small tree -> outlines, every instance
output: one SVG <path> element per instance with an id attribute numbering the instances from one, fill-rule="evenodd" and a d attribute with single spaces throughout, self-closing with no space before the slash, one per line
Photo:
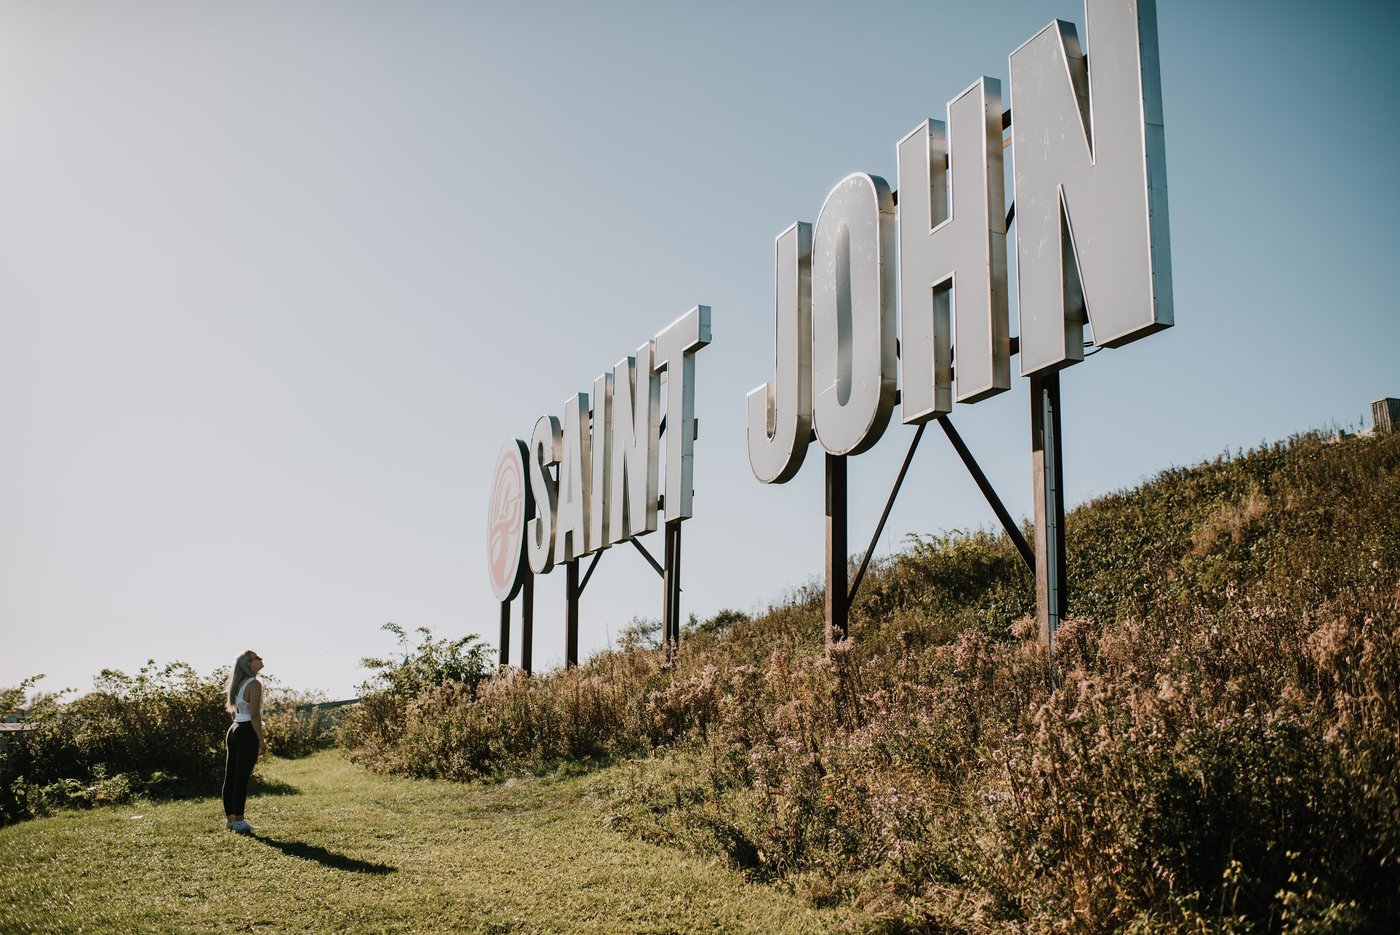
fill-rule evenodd
<path id="1" fill-rule="evenodd" d="M 405 700 L 417 698 L 436 688 L 454 683 L 468 686 L 474 697 L 478 686 L 492 674 L 489 662 L 490 649 L 475 636 L 469 635 L 453 640 L 445 638 L 434 640 L 430 629 L 419 627 L 415 632 L 421 635 L 421 642 L 412 648 L 406 631 L 396 623 L 388 622 L 381 628 L 397 636 L 401 657 L 397 659 L 363 658 L 360 664 L 375 673 L 363 688 L 366 694 L 385 690 Z"/>
<path id="2" fill-rule="evenodd" d="M 633 617 L 630 623 L 619 632 L 616 643 L 621 651 L 630 651 L 641 649 L 656 649 L 660 647 L 662 622 L 656 619 Z"/>

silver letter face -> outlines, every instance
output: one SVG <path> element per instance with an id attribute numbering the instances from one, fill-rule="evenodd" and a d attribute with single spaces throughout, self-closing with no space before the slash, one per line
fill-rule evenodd
<path id="1" fill-rule="evenodd" d="M 604 373 L 595 378 L 591 421 L 590 440 L 592 457 L 587 545 L 587 551 L 592 552 L 610 546 L 609 532 L 610 522 L 608 500 L 611 490 L 612 429 L 614 395 L 614 374 Z"/>
<path id="2" fill-rule="evenodd" d="M 499 601 L 508 601 L 514 598 L 519 589 L 526 566 L 525 547 L 525 524 L 533 509 L 533 500 L 527 480 L 526 461 L 528 454 L 526 443 L 518 439 L 510 439 L 502 448 L 497 461 L 487 519 L 489 577 L 493 593 Z"/>
<path id="3" fill-rule="evenodd" d="M 710 307 L 696 306 L 657 335 L 654 341 L 656 359 L 653 365 L 655 373 L 667 371 L 667 450 L 665 505 L 666 522 L 670 523 L 693 516 L 693 453 L 696 430 L 694 414 L 695 374 L 694 353 L 711 342 Z"/>
<path id="4" fill-rule="evenodd" d="M 618 362 L 613 373 L 614 394 L 611 469 L 609 505 L 611 542 L 618 543 L 655 530 L 658 522 L 660 385 L 659 377 L 653 372 L 653 347 L 650 342 L 637 349 L 635 357 L 628 357 Z"/>
<path id="5" fill-rule="evenodd" d="M 529 456 L 530 484 L 538 515 L 528 522 L 526 535 L 529 566 L 537 574 L 549 573 L 554 564 L 555 518 L 557 505 L 557 486 L 549 468 L 560 463 L 562 451 L 562 433 L 559 420 L 552 416 L 543 416 L 536 423 L 532 437 Z"/>
<path id="6" fill-rule="evenodd" d="M 1169 326 L 1173 323 L 1166 195 L 1165 154 L 1154 0 L 1086 0 L 1086 28 L 1093 36 L 1087 60 L 1073 25 L 1056 20 L 1009 56 L 1012 93 L 1021 367 L 1022 376 L 1059 368 L 1082 360 L 1083 324 L 1088 317 L 1097 345 L 1117 347 Z"/>
<path id="7" fill-rule="evenodd" d="M 882 178 L 856 172 L 837 184 L 827 198 L 814 229 L 812 254 L 813 412 L 816 434 L 827 452 L 837 455 L 858 454 L 875 445 L 886 427 L 893 407 L 896 384 L 895 264 L 892 259 L 894 236 L 894 208 L 891 190 Z"/>
<path id="8" fill-rule="evenodd" d="M 797 475 L 811 441 L 812 407 L 812 376 L 811 283 L 812 225 L 800 221 L 781 234 L 775 241 L 776 315 L 775 380 L 753 390 L 747 395 L 747 433 L 749 462 L 755 475 L 762 483 L 783 483 Z"/>
<path id="9" fill-rule="evenodd" d="M 667 522 L 677 522 L 692 515 L 694 442 L 696 437 L 694 354 L 711 341 L 710 308 L 698 305 L 594 382 L 591 409 L 589 394 L 578 393 L 566 401 L 563 419 L 543 415 L 536 423 L 529 444 L 513 440 L 499 456 L 488 517 L 488 556 L 493 590 L 503 603 L 512 599 L 519 589 L 525 564 L 535 574 L 546 574 L 554 567 L 657 529 L 660 511 L 661 385 L 663 373 L 668 381 Z"/>
<path id="10" fill-rule="evenodd" d="M 901 404 L 902 422 L 919 423 L 951 412 L 953 365 L 951 337 L 956 337 L 957 401 L 972 403 L 1007 390 L 1010 384 L 1004 182 L 1001 137 L 1002 108 L 999 80 L 984 77 L 948 104 L 948 130 L 940 121 L 929 120 L 898 144 L 899 186 Z"/>
<path id="11" fill-rule="evenodd" d="M 588 423 L 589 402 L 587 394 L 578 393 L 566 402 L 562 440 L 563 450 L 558 479 L 558 495 L 556 527 L 556 559 L 560 562 L 569 562 L 586 553 L 586 536 L 589 523 L 589 491 L 591 475 Z"/>

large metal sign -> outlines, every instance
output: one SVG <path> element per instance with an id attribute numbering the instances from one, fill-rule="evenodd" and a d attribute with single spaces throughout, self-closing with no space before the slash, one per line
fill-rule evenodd
<path id="1" fill-rule="evenodd" d="M 1009 55 L 1010 110 L 999 79 L 983 76 L 947 103 L 946 120 L 924 120 L 897 145 L 898 193 L 880 176 L 854 172 L 831 189 L 814 223 L 796 222 L 775 239 L 775 376 L 747 398 L 747 449 L 752 472 L 763 483 L 784 483 L 797 475 L 813 442 L 821 444 L 826 470 L 826 613 L 829 639 L 845 638 L 848 609 L 927 423 L 938 422 L 1035 576 L 1042 638 L 1050 644 L 1065 606 L 1059 371 L 1084 359 L 1088 326 L 1098 347 L 1121 347 L 1173 324 L 1163 128 L 1154 0 L 1086 0 L 1086 48 L 1072 24 L 1056 20 Z M 693 511 L 694 353 L 710 341 L 709 309 L 700 305 L 594 381 L 593 392 L 571 396 L 560 417 L 541 416 L 529 440 L 511 439 L 499 455 L 488 516 L 489 568 L 494 592 L 502 604 L 502 663 L 508 658 L 510 602 L 521 593 L 525 621 L 523 667 L 529 670 L 532 578 L 564 563 L 568 570 L 567 661 L 577 662 L 577 600 L 603 549 L 630 540 L 664 577 L 667 643 L 678 640 L 680 524 Z M 1031 549 L 948 418 L 956 403 L 973 404 L 1011 389 L 1011 356 L 1029 383 L 1035 518 L 1035 549 Z M 854 583 L 847 583 L 846 459 L 876 445 L 899 405 L 901 421 L 919 426 Z M 1014 223 L 1018 335 L 1010 334 L 1007 235 Z M 664 510 L 666 535 L 664 567 L 636 541 L 655 529 Z M 1005 192 L 1003 154 L 1009 147 L 1014 161 L 1014 200 Z M 666 436 L 664 495 L 658 473 L 662 433 Z M 660 416 L 662 376 L 668 383 L 665 417 Z M 594 562 L 580 580 L 579 560 L 591 553 Z"/>
<path id="2" fill-rule="evenodd" d="M 488 570 L 493 592 L 501 603 L 501 664 L 509 659 L 510 602 L 523 591 L 521 668 L 531 670 L 533 577 L 566 565 L 566 663 L 578 663 L 577 602 L 603 549 L 631 541 L 662 575 L 665 596 L 663 614 L 668 643 L 679 637 L 679 523 L 693 515 L 693 456 L 695 439 L 695 354 L 711 341 L 710 308 L 698 305 L 593 381 L 593 394 L 578 392 L 565 401 L 563 418 L 547 414 L 537 419 L 529 440 L 509 439 L 499 454 L 487 516 Z M 665 566 L 655 561 L 637 539 L 656 530 L 663 514 L 666 533 Z M 593 554 L 594 563 L 580 579 L 578 560 Z M 661 476 L 663 435 L 665 440 L 664 489 Z M 665 381 L 665 412 L 661 407 Z"/>
<path id="3" fill-rule="evenodd" d="M 1063 492 L 1060 475 L 1058 370 L 1083 360 L 1087 324 L 1097 346 L 1120 347 L 1173 324 L 1163 131 L 1154 0 L 1086 0 L 1087 50 L 1072 24 L 1056 20 L 1010 55 L 1010 89 L 1014 111 L 1003 111 L 1001 82 L 984 76 L 949 102 L 946 121 L 928 119 L 897 144 L 898 196 L 882 178 L 861 172 L 846 177 L 830 192 L 814 226 L 797 222 L 776 240 L 776 376 L 747 397 L 748 449 L 753 473 L 763 483 L 783 483 L 796 475 L 813 440 L 827 453 L 828 627 L 833 638 L 844 637 L 846 605 L 844 458 L 868 450 L 881 438 L 894 408 L 898 367 L 901 420 L 912 425 L 939 419 L 968 464 L 980 474 L 946 419 L 955 402 L 973 404 L 1010 389 L 1010 356 L 1019 352 L 1021 376 L 1030 378 L 1036 502 L 1038 613 L 1047 642 L 1064 611 Z M 1019 338 L 1009 335 L 1006 231 L 1015 219 Z M 1003 178 L 1003 149 L 1013 153 L 1015 200 L 1008 211 Z M 978 480 L 1014 538 L 1020 537 L 984 480 Z"/>

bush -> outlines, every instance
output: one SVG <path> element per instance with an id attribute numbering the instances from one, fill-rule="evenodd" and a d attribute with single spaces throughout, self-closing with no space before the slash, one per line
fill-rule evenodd
<path id="1" fill-rule="evenodd" d="M 421 630 L 422 644 L 411 650 L 400 627 L 385 627 L 399 637 L 403 654 L 399 664 L 365 660 L 380 673 L 342 725 L 339 740 L 352 759 L 371 769 L 427 777 L 463 780 L 496 777 L 520 771 L 539 772 L 565 764 L 600 764 L 620 756 L 644 753 L 702 730 L 721 689 L 714 666 L 695 666 L 695 646 L 713 644 L 746 616 L 725 610 L 709 621 L 695 621 L 687 630 L 693 635 L 670 664 L 654 648 L 659 622 L 637 619 L 620 633 L 620 650 L 599 654 L 578 667 L 533 677 L 515 668 L 493 673 L 485 667 L 486 649 L 471 636 L 451 643 L 433 640 L 429 631 Z M 436 663 L 456 653 L 464 654 L 471 664 L 446 666 Z M 397 671 L 405 667 L 419 674 L 405 677 Z M 425 671 L 438 672 L 439 676 L 423 677 Z"/>
<path id="2" fill-rule="evenodd" d="M 133 677 L 112 669 L 102 670 L 91 693 L 66 702 L 62 695 L 41 695 L 24 708 L 24 699 L 42 676 L 27 679 L 18 687 L 0 692 L 0 712 L 23 714 L 28 728 L 0 749 L 0 825 L 65 807 L 85 807 L 126 801 L 138 796 L 217 795 L 222 782 L 225 752 L 224 737 L 231 720 L 225 708 L 227 669 L 200 676 L 188 664 L 176 662 L 160 667 L 152 660 Z M 325 699 L 318 694 L 290 691 L 265 678 L 264 727 L 270 756 L 300 756 L 333 744 L 336 717 L 315 706 Z"/>
<path id="3" fill-rule="evenodd" d="M 339 737 L 352 759 L 372 769 L 428 777 L 464 780 L 499 775 L 518 770 L 542 770 L 565 761 L 600 762 L 618 753 L 638 750 L 652 741 L 649 716 L 633 688 L 640 682 L 660 683 L 661 656 L 642 648 L 601 656 L 582 667 L 535 679 L 516 669 L 493 673 L 486 668 L 486 650 L 472 636 L 452 644 L 433 640 L 425 629 L 418 649 L 408 650 L 401 630 L 394 628 L 405 648 L 404 660 L 394 667 L 373 659 L 366 662 L 380 669 L 377 684 L 345 718 Z M 439 667 L 442 678 L 399 677 L 397 668 L 424 669 L 426 660 L 451 658 L 455 644 L 467 664 Z M 402 690 L 404 685 L 415 685 L 416 695 Z"/>
<path id="4" fill-rule="evenodd" d="M 322 692 L 301 692 L 284 688 L 267 678 L 263 678 L 266 685 L 262 719 L 268 754 L 285 758 L 298 758 L 335 745 L 336 731 L 343 707 L 327 708 L 328 700 Z"/>
<path id="5" fill-rule="evenodd" d="M 419 627 L 420 643 L 410 648 L 407 632 L 395 623 L 387 623 L 381 628 L 395 635 L 401 653 L 399 660 L 367 658 L 361 664 L 375 673 L 361 688 L 360 703 L 344 715 L 340 727 L 340 740 L 356 761 L 381 769 L 400 768 L 411 773 L 413 756 L 400 748 L 414 712 L 426 704 L 451 703 L 450 699 L 472 699 L 489 675 L 488 648 L 472 635 L 455 640 L 434 640 L 430 631 Z"/>
<path id="6" fill-rule="evenodd" d="M 224 683 L 218 672 L 202 679 L 189 665 L 177 662 L 159 668 L 152 660 L 134 678 L 116 670 L 104 670 L 95 681 L 95 691 L 66 703 L 51 695 L 25 712 L 28 729 L 0 752 L 0 825 L 68 805 L 88 805 L 124 800 L 138 793 L 207 792 L 218 789 L 223 767 L 222 737 L 230 721 L 224 709 Z M 10 705 L 35 683 L 33 678 L 9 693 Z"/>

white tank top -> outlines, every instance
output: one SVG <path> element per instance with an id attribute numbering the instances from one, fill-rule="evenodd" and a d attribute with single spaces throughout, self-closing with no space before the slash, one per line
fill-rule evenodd
<path id="1" fill-rule="evenodd" d="M 252 721 L 251 707 L 249 702 L 245 700 L 244 693 L 248 685 L 253 682 L 256 678 L 250 677 L 243 682 L 237 693 L 235 701 L 236 713 L 234 719 L 235 723 Z"/>

